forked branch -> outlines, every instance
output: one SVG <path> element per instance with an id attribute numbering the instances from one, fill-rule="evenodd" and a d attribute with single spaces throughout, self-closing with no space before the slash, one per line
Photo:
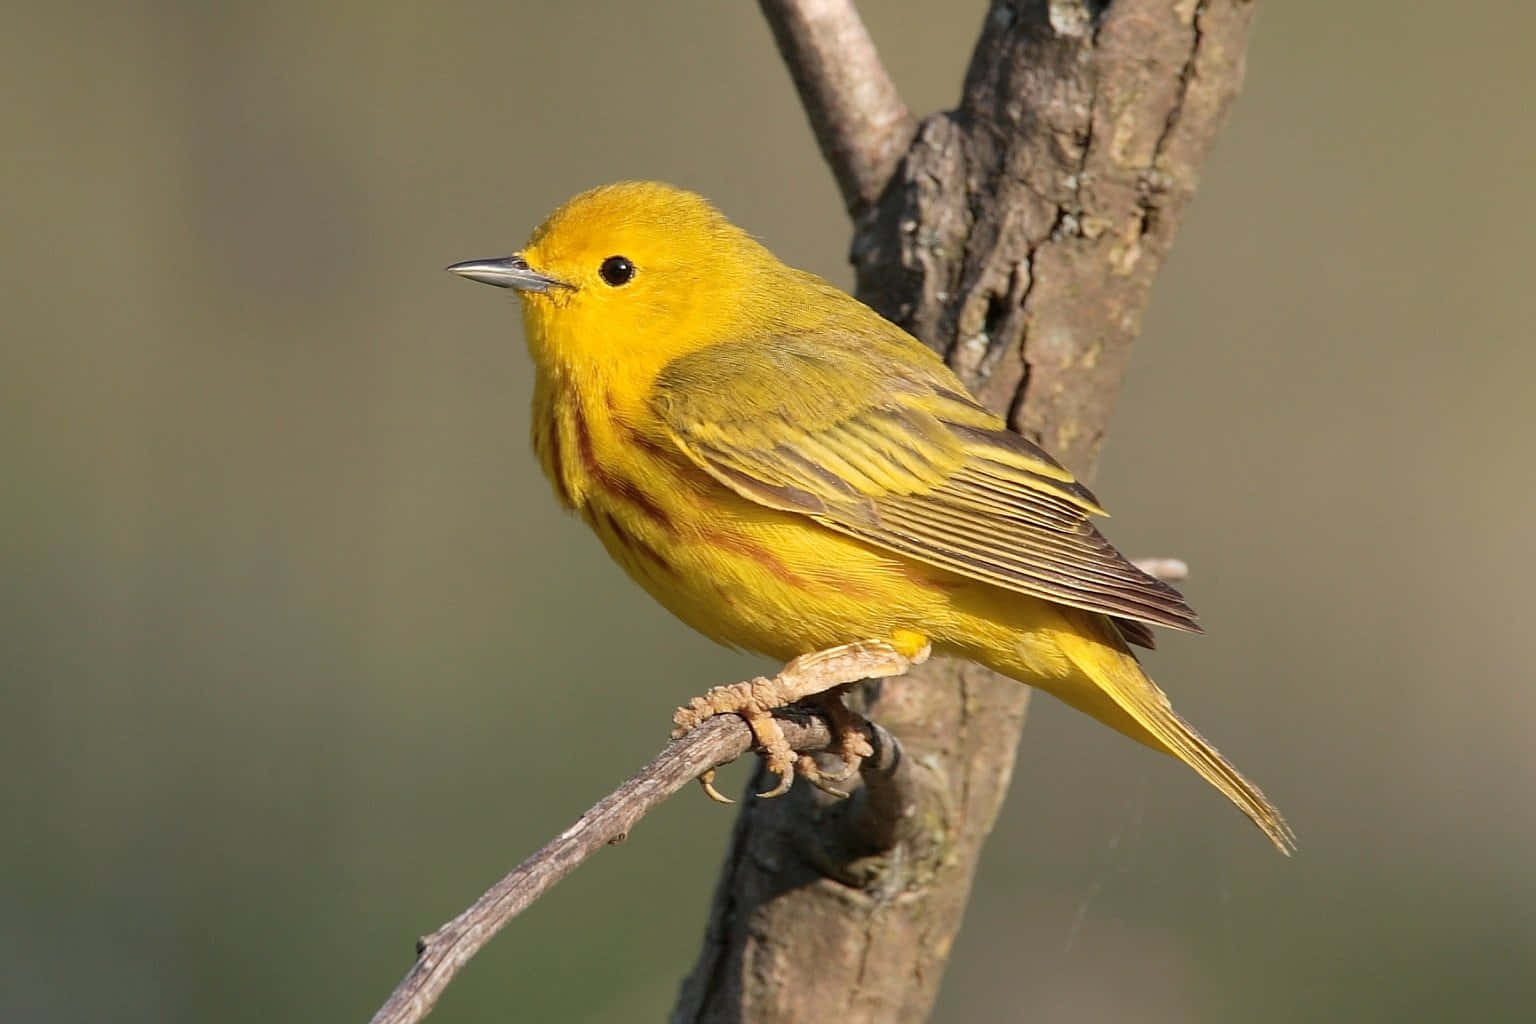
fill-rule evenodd
<path id="1" fill-rule="evenodd" d="M 879 59 L 875 46 L 851 0 L 759 0 L 761 8 L 792 77 L 823 156 L 832 169 L 847 209 L 856 217 L 874 203 L 915 134 L 916 124 Z"/>

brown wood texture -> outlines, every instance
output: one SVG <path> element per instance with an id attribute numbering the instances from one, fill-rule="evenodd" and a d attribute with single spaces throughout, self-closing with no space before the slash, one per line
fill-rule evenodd
<path id="1" fill-rule="evenodd" d="M 987 11 L 957 109 L 924 118 L 886 183 L 872 192 L 865 171 L 838 165 L 840 151 L 861 152 L 848 122 L 819 109 L 818 79 L 794 63 L 807 60 L 776 20 L 795 3 L 762 3 L 856 222 L 852 254 L 861 298 L 941 351 L 984 400 L 1082 476 L 1090 475 L 1149 290 L 1197 182 L 1198 171 L 1239 87 L 1253 3 L 1236 0 L 998 0 Z M 843 1024 L 922 1021 L 928 1017 L 966 905 L 979 853 L 1007 790 L 1030 690 L 974 666 L 935 659 L 907 677 L 865 687 L 867 711 L 898 737 L 910 766 L 908 791 L 871 811 L 863 790 L 840 802 L 803 785 L 777 801 L 747 800 L 733 832 L 697 962 L 681 988 L 674 1024 L 835 1020 Z"/>
<path id="2" fill-rule="evenodd" d="M 371 1020 L 372 1024 L 412 1024 L 425 1018 L 456 975 L 503 927 L 582 863 L 609 845 L 621 843 L 635 824 L 654 807 L 711 768 L 734 761 L 753 747 L 753 736 L 744 720 L 734 715 L 716 715 L 667 745 L 651 762 L 592 807 L 573 824 L 509 872 L 463 912 L 417 942 L 417 960 Z M 893 738 L 877 725 L 865 721 L 863 729 L 874 753 L 860 765 L 866 792 L 876 795 L 861 804 L 873 819 L 863 830 L 875 835 L 897 817 L 885 812 L 890 796 L 908 791 L 905 777 L 910 770 Z M 824 716 L 787 714 L 778 720 L 788 740 L 797 751 L 820 751 L 835 742 L 833 731 Z"/>

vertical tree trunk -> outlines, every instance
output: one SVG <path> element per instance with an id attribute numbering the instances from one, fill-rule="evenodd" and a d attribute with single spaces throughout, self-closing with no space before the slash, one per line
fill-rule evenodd
<path id="1" fill-rule="evenodd" d="M 1089 476 L 1153 280 L 1196 184 L 1197 172 L 1240 84 L 1252 3 L 1239 0 L 995 0 L 987 11 L 958 109 L 926 117 L 882 189 L 838 168 L 856 223 L 852 254 L 860 298 L 940 350 L 981 399 L 1081 475 Z M 982 844 L 994 823 L 1009 781 L 1030 691 L 975 666 L 937 659 L 907 677 L 865 687 L 866 710 L 902 740 L 910 784 L 900 808 L 871 808 L 863 790 L 844 803 L 801 784 L 778 801 L 747 800 L 735 827 L 697 963 L 683 985 L 673 1022 L 909 1022 L 927 1019 L 960 924 Z M 776 35 L 794 65 L 785 32 L 775 20 Z M 762 0 L 771 20 L 787 5 Z M 872 812 L 890 819 L 872 828 Z"/>

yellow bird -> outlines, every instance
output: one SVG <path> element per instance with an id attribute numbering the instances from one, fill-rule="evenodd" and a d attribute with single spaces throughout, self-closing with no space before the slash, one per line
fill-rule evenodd
<path id="1" fill-rule="evenodd" d="M 1284 852 L 1294 837 L 1275 806 L 1170 708 L 1127 645 L 1151 646 L 1148 624 L 1198 631 L 1195 615 L 1174 588 L 1145 574 L 1118 553 L 1090 523 L 1100 504 L 1067 470 L 977 402 L 937 355 L 913 337 L 819 277 L 787 266 L 698 195 L 659 182 L 625 182 L 585 191 L 553 213 L 514 257 L 454 264 L 454 274 L 518 291 L 535 372 L 533 448 L 561 503 L 579 513 L 626 572 L 677 617 L 715 641 L 795 663 L 814 684 L 816 660 L 872 650 L 893 653 L 891 673 L 933 651 L 964 657 L 1047 692 L 1135 740 L 1182 760 L 1228 797 Z M 752 713 L 751 701 L 700 700 L 677 719 L 684 728 L 716 709 Z M 765 730 L 770 764 L 788 786 L 793 762 Z"/>

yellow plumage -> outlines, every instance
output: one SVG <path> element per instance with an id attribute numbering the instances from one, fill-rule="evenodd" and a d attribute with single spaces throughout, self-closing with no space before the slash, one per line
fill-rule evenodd
<path id="1" fill-rule="evenodd" d="M 1170 709 L 1126 644 L 1150 642 L 1144 623 L 1198 630 L 1194 615 L 1174 589 L 1136 569 L 1097 533 L 1087 516 L 1102 513 L 1097 500 L 1062 467 L 976 402 L 934 352 L 866 307 L 813 275 L 789 268 L 696 195 L 657 183 L 624 183 L 584 192 L 550 216 L 516 258 L 457 266 L 466 276 L 519 289 L 536 380 L 533 415 L 534 449 L 561 502 L 578 511 L 628 573 L 676 616 L 718 642 L 784 659 L 857 641 L 882 640 L 966 657 L 1048 692 L 1126 735 L 1184 761 L 1241 808 L 1284 851 L 1292 834 L 1273 805 Z"/>

